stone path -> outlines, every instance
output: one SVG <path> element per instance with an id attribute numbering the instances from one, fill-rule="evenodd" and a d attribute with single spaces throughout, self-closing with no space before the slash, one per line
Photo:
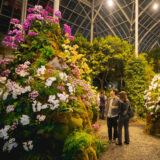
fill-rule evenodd
<path id="1" fill-rule="evenodd" d="M 130 126 L 129 130 L 130 132 L 130 144 L 128 145 L 123 144 L 122 146 L 117 146 L 114 144 L 110 144 L 106 152 L 103 153 L 100 159 L 101 160 L 160 160 L 160 138 L 158 138 L 145 134 L 144 131 L 145 124 L 143 123 L 131 123 Z M 100 138 L 105 140 L 108 139 L 107 136 L 107 129 L 106 120 L 99 120 L 100 128 L 98 132 Z M 124 141 L 124 136 L 123 139 L 122 141 Z"/>

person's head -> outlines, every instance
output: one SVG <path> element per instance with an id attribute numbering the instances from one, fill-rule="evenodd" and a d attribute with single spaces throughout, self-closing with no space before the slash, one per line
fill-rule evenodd
<path id="1" fill-rule="evenodd" d="M 128 97 L 127 98 L 127 93 L 125 91 L 121 91 L 119 94 L 120 101 L 121 99 L 124 103 L 126 101 Z"/>
<path id="2" fill-rule="evenodd" d="M 114 88 L 112 88 L 110 92 L 110 95 L 113 96 L 117 95 L 118 93 L 118 89 Z"/>
<path id="3" fill-rule="evenodd" d="M 101 91 L 101 94 L 104 95 L 105 93 L 105 91 Z"/>

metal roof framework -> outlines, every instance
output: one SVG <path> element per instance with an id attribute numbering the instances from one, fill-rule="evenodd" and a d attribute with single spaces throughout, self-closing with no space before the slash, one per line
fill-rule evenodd
<path id="1" fill-rule="evenodd" d="M 72 29 L 72 34 L 74 35 L 79 32 L 86 38 L 90 40 L 92 33 L 91 24 L 93 24 L 93 37 L 98 37 L 102 36 L 104 37 L 108 35 L 117 36 L 123 40 L 127 40 L 128 42 L 133 44 L 135 41 L 135 0 L 114 0 L 114 7 L 107 7 L 107 0 L 94 0 L 94 11 L 93 8 L 93 0 L 60 0 L 60 10 L 62 14 L 62 18 L 60 22 L 61 25 L 66 24 L 70 25 Z M 152 9 L 153 3 L 156 1 L 160 4 L 160 0 L 143 0 L 139 0 L 139 45 L 139 52 L 143 52 L 151 50 L 152 48 L 160 46 L 160 10 L 156 11 Z M 0 0 L 0 32 L 7 33 L 11 27 L 9 23 L 11 18 L 16 18 L 21 19 L 21 14 L 25 14 L 22 12 L 23 0 Z M 41 5 L 44 7 L 48 6 L 53 7 L 54 5 L 54 0 L 28 0 L 27 8 L 32 7 L 35 5 Z"/>

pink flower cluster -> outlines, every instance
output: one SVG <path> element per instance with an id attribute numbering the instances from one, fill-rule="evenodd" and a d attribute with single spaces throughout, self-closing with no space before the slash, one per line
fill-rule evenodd
<path id="1" fill-rule="evenodd" d="M 37 98 L 39 94 L 38 91 L 34 91 L 36 90 L 32 91 L 33 92 L 29 93 L 29 97 L 33 100 L 35 100 L 36 96 Z"/>
<path id="2" fill-rule="evenodd" d="M 64 86 L 60 86 L 59 85 L 58 90 L 63 91 L 65 90 Z"/>
<path id="3" fill-rule="evenodd" d="M 22 31 L 15 29 L 13 31 L 9 31 L 9 36 L 6 36 L 3 41 L 4 45 L 7 46 L 12 47 L 10 48 L 16 49 L 19 43 L 26 41 L 25 40 L 23 36 L 24 35 Z"/>
<path id="4" fill-rule="evenodd" d="M 4 71 L 3 71 L 1 75 L 4 76 L 8 76 L 9 75 L 11 71 L 8 69 Z"/>
<path id="5" fill-rule="evenodd" d="M 97 131 L 98 131 L 100 127 L 99 124 L 93 124 L 92 126 L 96 132 Z"/>
<path id="6" fill-rule="evenodd" d="M 45 9 L 49 12 L 53 13 L 53 9 L 51 7 L 47 6 L 46 7 Z"/>
<path id="7" fill-rule="evenodd" d="M 19 22 L 19 20 L 15 18 L 11 19 L 10 23 L 13 24 L 18 24 Z"/>
<path id="8" fill-rule="evenodd" d="M 59 18 L 61 18 L 61 12 L 60 11 L 56 11 L 55 13 L 55 17 L 56 16 Z"/>
<path id="9" fill-rule="evenodd" d="M 36 32 L 30 32 L 29 31 L 28 36 L 37 36 L 39 34 Z"/>
<path id="10" fill-rule="evenodd" d="M 81 97 L 86 106 L 89 106 L 91 104 L 86 100 L 84 95 L 81 95 Z"/>
<path id="11" fill-rule="evenodd" d="M 74 38 L 71 34 L 71 30 L 70 26 L 69 26 L 66 24 L 64 24 L 65 33 L 67 34 L 67 38 L 71 38 L 72 42 L 74 39 Z"/>
<path id="12" fill-rule="evenodd" d="M 18 65 L 18 66 L 15 71 L 19 76 L 24 77 L 29 75 L 28 71 L 29 69 L 30 62 L 28 61 L 27 61 L 23 64 Z"/>
<path id="13" fill-rule="evenodd" d="M 18 120 L 14 120 L 12 127 L 11 125 L 11 130 L 13 130 L 17 128 L 18 124 Z"/>
<path id="14" fill-rule="evenodd" d="M 4 59 L 0 61 L 0 65 L 2 65 L 2 64 L 10 62 L 10 60 L 8 59 Z"/>

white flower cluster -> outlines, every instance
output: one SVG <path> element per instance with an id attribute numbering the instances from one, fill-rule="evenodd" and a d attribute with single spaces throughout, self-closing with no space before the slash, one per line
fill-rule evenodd
<path id="1" fill-rule="evenodd" d="M 60 79 L 66 81 L 67 81 L 68 75 L 67 77 L 66 73 L 60 72 L 59 75 Z"/>
<path id="2" fill-rule="evenodd" d="M 63 92 L 64 93 L 58 93 L 57 95 L 61 101 L 63 101 L 67 102 L 68 100 L 69 95 Z"/>
<path id="3" fill-rule="evenodd" d="M 56 81 L 56 78 L 55 77 L 51 77 L 47 79 L 45 85 L 46 86 L 48 87 L 51 86 L 54 81 Z"/>
<path id="4" fill-rule="evenodd" d="M 48 108 L 49 104 L 43 104 L 42 106 L 42 103 L 38 102 L 36 100 L 34 101 L 33 102 L 32 106 L 33 112 L 38 112 L 44 109 Z"/>
<path id="5" fill-rule="evenodd" d="M 41 68 L 38 68 L 37 71 L 37 75 L 39 76 L 44 75 L 46 70 L 45 66 L 41 66 Z"/>
<path id="6" fill-rule="evenodd" d="M 159 109 L 160 107 L 159 102 L 160 104 L 160 74 L 158 75 L 156 75 L 152 80 L 151 85 L 150 85 L 148 90 L 145 90 L 144 95 L 145 93 L 144 99 L 146 100 L 145 107 L 147 108 L 151 115 L 155 114 Z"/>
<path id="7" fill-rule="evenodd" d="M 23 147 L 25 151 L 29 151 L 33 149 L 33 142 L 31 141 L 27 141 L 29 142 L 23 142 Z"/>
<path id="8" fill-rule="evenodd" d="M 5 77 L 0 76 L 0 83 L 4 84 L 5 83 L 7 78 Z"/>
<path id="9" fill-rule="evenodd" d="M 8 139 L 10 140 L 6 142 L 3 147 L 3 151 L 8 151 L 9 153 L 12 149 L 17 147 L 19 145 L 15 142 L 15 138 L 10 138 L 12 139 Z"/>
<path id="10" fill-rule="evenodd" d="M 46 118 L 46 116 L 44 115 L 37 115 L 37 118 L 40 122 L 45 120 Z"/>
<path id="11" fill-rule="evenodd" d="M 3 127 L 0 131 L 0 138 L 3 138 L 5 140 L 9 138 L 8 133 L 7 133 L 10 128 L 10 126 L 8 125 L 6 125 L 3 130 Z"/>
<path id="12" fill-rule="evenodd" d="M 75 86 L 73 84 L 69 83 L 67 83 L 67 84 L 70 94 L 73 94 L 75 91 Z"/>
<path id="13" fill-rule="evenodd" d="M 59 105 L 60 101 L 58 100 L 56 100 L 56 96 L 54 95 L 50 95 L 48 101 L 48 102 L 52 104 L 51 106 L 50 104 L 50 109 L 52 110 L 56 109 Z"/>
<path id="14" fill-rule="evenodd" d="M 28 125 L 30 122 L 29 116 L 25 115 L 22 115 L 20 123 L 21 121 L 22 125 Z"/>
<path id="15" fill-rule="evenodd" d="M 13 81 L 8 80 L 6 84 L 7 90 L 4 94 L 3 96 L 3 100 L 6 100 L 9 94 L 12 94 L 12 97 L 15 99 L 17 99 L 17 96 L 23 94 L 27 92 L 30 92 L 31 91 L 31 87 L 29 86 L 27 86 L 24 88 L 17 83 L 15 82 L 11 82 Z"/>
<path id="16" fill-rule="evenodd" d="M 9 113 L 11 112 L 14 111 L 14 105 L 9 105 L 8 107 L 7 105 L 6 112 Z"/>

